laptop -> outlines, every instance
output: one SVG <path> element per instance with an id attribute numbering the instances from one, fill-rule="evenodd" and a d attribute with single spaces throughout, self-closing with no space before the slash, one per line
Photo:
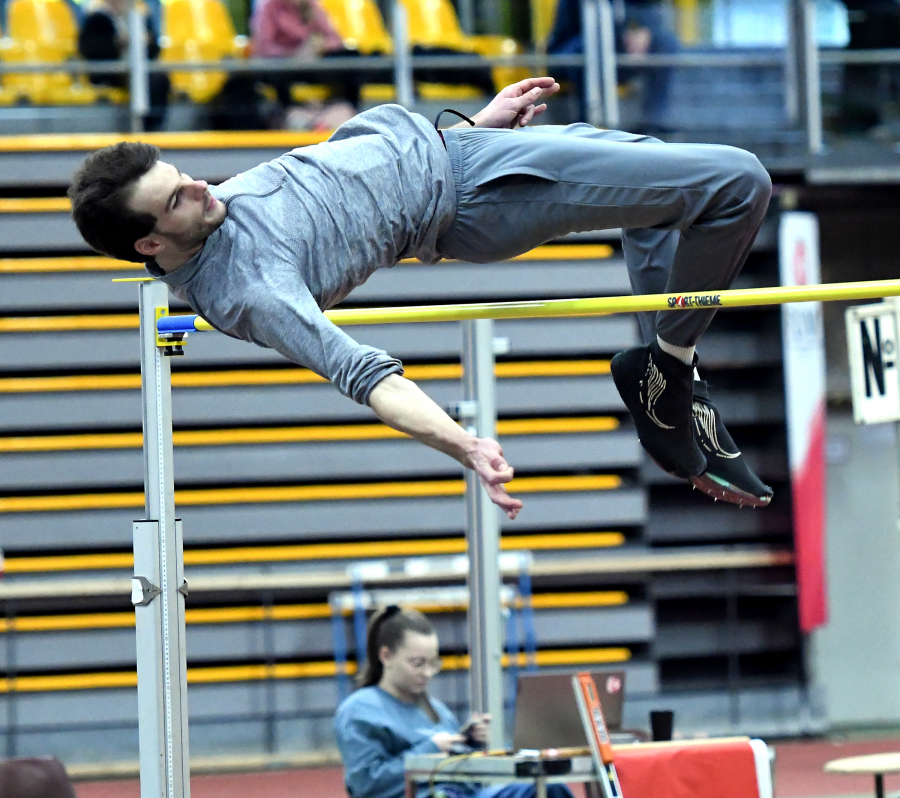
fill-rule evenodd
<path id="1" fill-rule="evenodd" d="M 572 684 L 574 672 L 550 674 L 536 674 L 520 673 L 517 677 L 513 750 L 576 747 L 586 747 L 587 739 L 578 708 Z M 609 731 L 614 732 L 621 729 L 624 698 L 625 672 L 621 671 L 592 671 L 600 702 Z"/>

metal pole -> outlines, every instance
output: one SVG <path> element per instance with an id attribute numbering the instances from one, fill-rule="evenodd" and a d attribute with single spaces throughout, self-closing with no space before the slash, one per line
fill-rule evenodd
<path id="1" fill-rule="evenodd" d="M 472 36 L 475 32 L 475 7 L 474 0 L 459 0 L 458 6 L 458 10 L 460 25 L 464 33 Z"/>
<path id="2" fill-rule="evenodd" d="M 412 108 L 414 101 L 414 86 L 408 35 L 408 21 L 405 7 L 400 0 L 394 0 L 391 17 L 392 35 L 394 46 L 394 78 L 397 103 L 406 108 Z"/>
<path id="3" fill-rule="evenodd" d="M 618 100 L 618 88 L 615 43 L 614 14 L 610 0 L 597 0 L 599 16 L 600 49 L 602 65 L 601 73 L 603 82 L 603 109 L 604 123 L 607 128 L 617 128 L 620 124 Z"/>
<path id="4" fill-rule="evenodd" d="M 132 2 L 128 16 L 129 44 L 130 92 L 130 103 L 131 127 L 133 132 L 143 132 L 143 120 L 149 109 L 148 89 L 147 54 L 146 38 L 147 34 L 144 17 L 137 2 Z"/>
<path id="5" fill-rule="evenodd" d="M 175 519 L 170 364 L 157 343 L 157 317 L 168 313 L 167 288 L 162 282 L 140 284 L 140 316 L 145 495 L 147 520 L 134 522 L 135 573 L 132 584 L 132 602 L 135 606 L 136 619 L 141 785 L 141 798 L 190 798 L 189 772 L 184 598 L 188 592 L 183 571 L 183 543 L 181 523 Z"/>
<path id="6" fill-rule="evenodd" d="M 469 469 L 466 477 L 467 531 L 469 566 L 468 586 L 469 594 L 468 628 L 469 634 L 471 708 L 473 712 L 488 713 L 492 716 L 489 745 L 493 749 L 504 747 L 503 710 L 502 629 L 499 558 L 500 528 L 499 510 L 489 499 L 476 474 Z M 479 437 L 496 437 L 496 421 L 493 335 L 494 325 L 491 319 L 462 322 L 463 340 L 464 396 L 468 403 L 474 402 L 474 433 Z"/>
<path id="7" fill-rule="evenodd" d="M 14 621 L 16 616 L 16 601 L 9 601 L 6 607 L 7 634 L 6 639 L 7 679 L 11 686 L 7 693 L 7 715 L 6 758 L 14 758 L 17 754 L 18 744 L 18 698 L 16 689 L 17 659 L 16 633 Z"/>
<path id="8" fill-rule="evenodd" d="M 803 12 L 803 46 L 805 117 L 808 151 L 812 154 L 820 154 L 823 148 L 823 137 L 819 56 L 816 35 L 816 12 L 814 0 L 801 0 Z"/>
<path id="9" fill-rule="evenodd" d="M 581 5 L 582 26 L 584 46 L 584 68 L 583 84 L 585 111 L 588 123 L 598 127 L 605 123 L 605 118 L 601 82 L 601 53 L 600 14 L 596 0 L 582 0 Z"/>
<path id="10" fill-rule="evenodd" d="M 789 0 L 786 7 L 786 19 L 787 35 L 784 56 L 784 86 L 785 96 L 784 100 L 785 114 L 788 124 L 792 127 L 797 127 L 800 121 L 799 100 L 800 95 L 799 76 L 799 61 L 801 50 L 799 43 L 798 32 L 803 30 L 798 18 L 801 8 L 797 0 Z"/>

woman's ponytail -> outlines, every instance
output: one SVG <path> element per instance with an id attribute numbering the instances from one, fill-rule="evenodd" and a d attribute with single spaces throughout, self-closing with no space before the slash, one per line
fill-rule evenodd
<path id="1" fill-rule="evenodd" d="M 366 659 L 357 676 L 358 687 L 374 686 L 379 683 L 383 674 L 383 666 L 379 657 L 379 652 L 384 645 L 394 652 L 401 646 L 406 632 L 411 631 L 426 635 L 434 634 L 434 628 L 428 617 L 416 610 L 405 610 L 396 605 L 389 605 L 373 614 L 367 626 Z"/>

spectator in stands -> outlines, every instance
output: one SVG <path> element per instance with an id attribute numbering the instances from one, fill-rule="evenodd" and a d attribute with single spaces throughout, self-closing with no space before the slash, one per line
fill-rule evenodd
<path id="1" fill-rule="evenodd" d="M 368 626 L 365 664 L 358 678 L 360 688 L 339 706 L 335 719 L 336 738 L 343 762 L 346 788 L 351 798 L 401 798 L 404 794 L 404 756 L 409 753 L 464 752 L 486 747 L 490 716 L 474 714 L 463 728 L 446 704 L 428 694 L 429 681 L 441 670 L 437 636 L 430 620 L 420 612 L 392 605 L 374 614 Z M 436 785 L 433 795 L 449 798 L 532 798 L 535 794 L 534 784 L 507 784 L 483 788 L 475 784 L 454 782 Z M 547 785 L 548 798 L 571 798 L 571 792 L 563 785 Z M 427 787 L 419 790 L 419 798 L 433 798 Z"/>
<path id="2" fill-rule="evenodd" d="M 675 33 L 666 25 L 658 3 L 654 0 L 626 0 L 622 19 L 617 20 L 615 28 L 616 52 L 634 55 L 677 53 L 681 48 Z M 661 133 L 668 131 L 667 116 L 673 67 L 633 68 L 618 69 L 619 81 L 628 81 L 636 77 L 644 77 L 644 90 L 641 127 L 634 132 Z M 580 0 L 559 0 L 553 29 L 547 44 L 548 52 L 554 54 L 582 54 L 584 49 Z M 586 119 L 586 110 L 584 106 L 583 72 L 580 68 L 567 69 L 565 79 L 570 80 L 577 87 L 581 118 Z"/>
<path id="3" fill-rule="evenodd" d="M 78 39 L 79 53 L 85 60 L 108 61 L 120 60 L 127 55 L 129 34 L 128 27 L 128 0 L 95 0 L 90 6 L 82 24 Z M 150 111 L 144 118 L 145 131 L 157 131 L 162 129 L 165 121 L 170 85 L 168 74 L 161 72 L 152 72 L 148 74 Z M 118 74 L 90 74 L 92 84 L 128 89 L 129 76 Z M 151 60 L 157 59 L 160 52 L 157 33 L 152 20 L 148 15 L 146 22 L 147 57 Z"/>
<path id="4" fill-rule="evenodd" d="M 356 51 L 348 50 L 326 14 L 316 0 L 262 0 L 255 7 L 251 21 L 253 53 L 262 58 L 291 58 L 310 60 L 326 57 L 357 55 Z M 345 71 L 333 73 L 301 69 L 267 74 L 264 80 L 274 86 L 283 109 L 292 105 L 291 84 L 299 82 L 328 85 L 333 96 L 344 102 L 330 103 L 318 108 L 309 104 L 288 115 L 288 126 L 296 128 L 320 128 L 333 129 L 354 115 L 359 102 L 360 80 L 358 73 Z"/>

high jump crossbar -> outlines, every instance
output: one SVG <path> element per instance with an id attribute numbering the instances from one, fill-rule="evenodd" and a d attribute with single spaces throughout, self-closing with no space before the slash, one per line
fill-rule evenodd
<path id="1" fill-rule="evenodd" d="M 645 311 L 709 310 L 784 304 L 797 302 L 874 299 L 900 295 L 900 280 L 883 280 L 838 283 L 819 285 L 739 289 L 681 294 L 666 294 L 507 302 L 328 310 L 324 314 L 334 323 L 341 326 L 376 324 L 460 321 L 482 319 L 510 319 L 596 316 Z M 175 315 L 159 318 L 158 332 L 175 334 L 216 329 L 202 318 L 195 315 Z"/>

